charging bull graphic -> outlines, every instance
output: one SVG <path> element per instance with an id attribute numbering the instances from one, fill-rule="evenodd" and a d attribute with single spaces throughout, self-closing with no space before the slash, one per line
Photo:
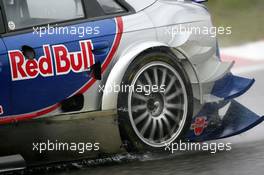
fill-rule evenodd
<path id="1" fill-rule="evenodd" d="M 200 136 L 204 131 L 204 130 L 208 125 L 207 118 L 205 117 L 198 117 L 195 119 L 195 123 L 193 125 L 192 123 L 191 129 L 193 129 L 196 136 Z"/>

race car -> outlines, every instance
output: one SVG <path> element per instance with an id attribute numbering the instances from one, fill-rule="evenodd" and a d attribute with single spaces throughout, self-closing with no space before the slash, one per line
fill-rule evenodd
<path id="1" fill-rule="evenodd" d="M 235 76 L 230 72 L 235 62 L 225 62 L 221 61 L 217 37 L 207 29 L 213 28 L 210 15 L 203 1 L 177 0 L 47 0 L 1 0 L 0 33 L 0 155 L 0 167 L 3 171 L 56 162 L 67 161 L 84 158 L 95 158 L 100 156 L 129 152 L 161 150 L 170 144 L 178 141 L 201 142 L 229 137 L 242 133 L 261 123 L 264 119 L 234 100 L 248 91 L 256 80 Z M 88 151 L 79 152 L 79 143 L 90 143 Z"/>

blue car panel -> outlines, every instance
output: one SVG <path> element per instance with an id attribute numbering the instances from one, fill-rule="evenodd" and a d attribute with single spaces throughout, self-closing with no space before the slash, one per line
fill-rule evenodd
<path id="1" fill-rule="evenodd" d="M 73 95 L 85 93 L 92 85 L 95 81 L 90 72 L 91 67 L 96 63 L 101 63 L 104 72 L 111 60 L 119 44 L 122 27 L 122 18 L 109 19 L 69 26 L 66 28 L 84 28 L 88 26 L 92 28 L 100 28 L 100 33 L 89 35 L 81 38 L 77 35 L 46 34 L 41 36 L 33 32 L 3 38 L 9 54 L 5 53 L 4 69 L 8 69 L 2 73 L 8 74 L 1 80 L 1 84 L 4 84 L 6 89 L 11 89 L 12 96 L 2 96 L 3 102 L 2 102 L 5 112 L 1 117 L 5 119 L 11 117 L 23 117 L 23 114 L 28 114 L 36 112 L 33 116 L 36 117 L 52 111 L 59 107 L 59 103 Z M 22 46 L 31 46 L 35 51 L 37 59 L 26 59 L 20 50 Z M 34 69 L 30 69 L 30 67 L 38 64 L 38 68 Z M 34 74 L 33 70 L 36 72 L 33 77 L 28 74 Z M 66 57 L 63 60 L 63 50 Z M 8 110 L 7 106 L 11 107 L 13 110 Z M 42 67 L 46 63 L 46 70 Z M 64 61 L 67 56 L 69 61 Z M 3 94 L 10 94 L 4 91 Z"/>

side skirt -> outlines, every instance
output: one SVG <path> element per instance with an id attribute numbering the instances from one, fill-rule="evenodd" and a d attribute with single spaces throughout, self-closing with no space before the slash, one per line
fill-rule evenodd
<path id="1" fill-rule="evenodd" d="M 97 158 L 101 155 L 113 154 L 125 152 L 122 148 L 122 144 L 119 132 L 117 117 L 117 111 L 101 111 L 99 112 L 94 112 L 74 114 L 70 114 L 46 118 L 42 118 L 11 124 L 4 125 L 0 126 L 0 157 L 12 155 L 22 155 L 22 156 L 30 166 L 63 161 L 69 161 L 84 158 Z M 41 153 L 33 146 L 37 144 L 40 150 L 40 147 L 47 149 Z M 86 149 L 84 144 L 88 144 L 89 149 L 94 149 L 90 151 L 84 150 L 82 149 Z M 65 145 L 60 147 L 60 150 L 56 150 L 56 145 L 61 144 L 60 143 Z M 96 142 L 99 146 L 99 150 L 94 150 Z M 69 147 L 74 144 L 76 146 Z M 78 149 L 75 151 L 70 149 Z M 54 144 L 49 146 L 50 143 Z"/>

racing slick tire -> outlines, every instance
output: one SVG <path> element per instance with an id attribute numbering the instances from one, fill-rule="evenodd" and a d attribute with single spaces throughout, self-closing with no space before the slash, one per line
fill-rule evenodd
<path id="1" fill-rule="evenodd" d="M 161 151 L 163 147 L 165 147 L 174 142 L 180 141 L 189 129 L 191 124 L 193 112 L 193 94 L 191 84 L 187 75 L 180 62 L 175 55 L 165 49 L 160 49 L 156 50 L 152 49 L 139 55 L 131 64 L 125 74 L 122 81 L 122 89 L 119 93 L 118 100 L 118 116 L 120 133 L 124 146 L 129 152 L 142 151 Z"/>

